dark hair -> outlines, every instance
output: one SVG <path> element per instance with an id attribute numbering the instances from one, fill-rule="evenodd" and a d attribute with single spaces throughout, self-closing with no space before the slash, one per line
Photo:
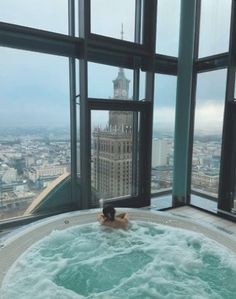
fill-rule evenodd
<path id="1" fill-rule="evenodd" d="M 107 206 L 103 208 L 103 213 L 106 218 L 110 221 L 114 221 L 115 214 L 116 212 L 114 207 L 110 206 Z"/>

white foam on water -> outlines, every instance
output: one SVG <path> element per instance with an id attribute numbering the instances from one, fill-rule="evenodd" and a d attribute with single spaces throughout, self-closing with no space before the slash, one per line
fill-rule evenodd
<path id="1" fill-rule="evenodd" d="M 236 256 L 226 248 L 200 234 L 189 231 L 156 224 L 136 221 L 131 223 L 129 230 L 115 230 L 103 227 L 96 223 L 77 226 L 60 231 L 56 230 L 29 248 L 12 266 L 5 277 L 0 295 L 4 299 L 38 299 L 43 298 L 54 299 L 79 299 L 83 298 L 96 299 L 116 299 L 120 298 L 141 299 L 149 298 L 162 299 L 234 299 L 236 292 Z"/>

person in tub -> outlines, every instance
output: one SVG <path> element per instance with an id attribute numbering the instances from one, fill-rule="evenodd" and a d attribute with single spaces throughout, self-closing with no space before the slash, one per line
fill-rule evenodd
<path id="1" fill-rule="evenodd" d="M 116 215 L 116 211 L 115 208 L 109 205 L 103 208 L 103 214 L 98 215 L 98 220 L 102 226 L 103 225 L 113 228 L 118 229 L 120 228 L 123 229 L 127 229 L 128 227 L 128 215 L 127 213 L 123 213 Z"/>

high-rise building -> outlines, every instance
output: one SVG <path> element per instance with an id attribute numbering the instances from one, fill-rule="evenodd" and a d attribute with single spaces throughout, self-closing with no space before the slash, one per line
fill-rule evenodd
<path id="1" fill-rule="evenodd" d="M 154 138 L 152 141 L 152 168 L 154 168 L 160 166 L 167 166 L 168 162 L 168 157 L 170 153 L 170 147 L 167 140 L 163 139 Z"/>
<path id="2" fill-rule="evenodd" d="M 93 146 L 92 159 L 93 162 L 92 167 L 92 185 L 96 193 L 98 198 L 104 198 L 104 199 L 123 196 L 131 194 L 132 182 L 132 139 L 133 117 L 132 112 L 126 111 L 109 111 L 109 119 L 106 129 L 94 128 L 92 139 Z M 125 76 L 124 70 L 120 67 L 117 78 L 113 82 L 114 94 L 113 98 L 116 99 L 128 100 L 129 88 L 129 81 Z"/>

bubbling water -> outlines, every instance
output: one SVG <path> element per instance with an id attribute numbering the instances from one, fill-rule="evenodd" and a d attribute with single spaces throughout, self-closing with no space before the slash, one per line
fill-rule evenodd
<path id="1" fill-rule="evenodd" d="M 103 227 L 96 223 L 77 226 L 60 231 L 56 230 L 29 248 L 13 265 L 4 279 L 1 295 L 3 299 L 39 299 L 43 298 L 54 299 L 79 299 L 83 298 L 110 299 L 126 298 L 135 299 L 163 298 L 168 299 L 204 299 L 208 298 L 217 299 L 234 299 L 236 292 L 236 257 L 224 247 L 198 233 L 156 224 L 137 221 L 130 224 L 129 230 L 115 230 Z"/>

